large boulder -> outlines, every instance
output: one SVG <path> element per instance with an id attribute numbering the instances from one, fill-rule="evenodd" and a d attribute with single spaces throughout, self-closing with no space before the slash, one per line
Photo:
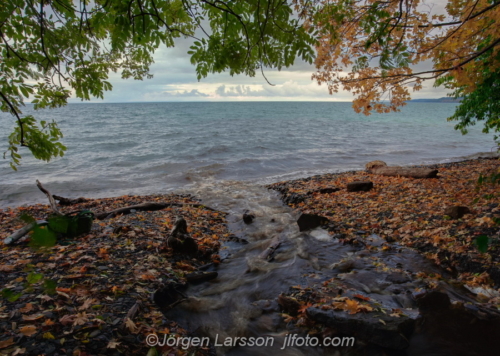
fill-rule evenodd
<path id="1" fill-rule="evenodd" d="M 371 171 L 371 170 L 376 168 L 383 167 L 387 166 L 387 165 L 384 161 L 376 160 L 374 161 L 372 161 L 366 164 L 365 167 L 367 171 Z"/>

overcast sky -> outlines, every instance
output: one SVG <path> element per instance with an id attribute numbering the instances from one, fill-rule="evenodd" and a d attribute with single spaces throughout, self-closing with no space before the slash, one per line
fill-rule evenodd
<path id="1" fill-rule="evenodd" d="M 175 48 L 161 47 L 154 55 L 155 63 L 150 67 L 153 79 L 138 81 L 132 79 L 122 80 L 119 74 L 111 73 L 110 80 L 113 86 L 113 91 L 105 93 L 104 102 L 184 101 L 352 101 L 353 95 L 348 92 L 340 92 L 330 96 L 326 85 L 318 85 L 316 81 L 311 80 L 311 76 L 315 71 L 315 67 L 301 61 L 296 62 L 292 67 L 281 71 L 265 71 L 265 75 L 274 86 L 269 85 L 259 72 L 253 77 L 239 75 L 232 77 L 228 73 L 218 74 L 212 74 L 198 82 L 196 77 L 195 66 L 190 63 L 190 58 L 187 53 L 192 40 L 177 39 Z M 424 82 L 424 88 L 417 92 L 411 92 L 413 98 L 438 98 L 446 96 L 447 91 L 443 88 L 433 88 L 433 82 Z M 430 69 L 431 65 L 420 64 L 416 69 Z M 70 99 L 70 102 L 79 102 L 79 99 Z M 103 100 L 93 99 L 95 103 Z M 438 4 L 443 0 L 437 0 Z"/>

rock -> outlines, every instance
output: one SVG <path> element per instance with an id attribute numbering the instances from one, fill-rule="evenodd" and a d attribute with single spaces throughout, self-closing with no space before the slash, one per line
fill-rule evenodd
<path id="1" fill-rule="evenodd" d="M 284 196 L 283 201 L 285 204 L 290 205 L 297 204 L 303 202 L 306 198 L 306 197 L 297 193 L 292 193 L 292 194 Z"/>
<path id="2" fill-rule="evenodd" d="M 457 219 L 462 218 L 465 214 L 469 214 L 471 212 L 469 208 L 464 206 L 450 206 L 445 209 L 444 214 L 445 215 L 449 216 L 453 219 Z"/>
<path id="3" fill-rule="evenodd" d="M 388 275 L 387 275 L 385 279 L 387 281 L 396 284 L 402 284 L 408 282 L 410 282 L 410 277 L 409 279 L 406 275 L 398 273 L 392 273 Z"/>
<path id="4" fill-rule="evenodd" d="M 340 188 L 332 187 L 330 188 L 323 188 L 309 192 L 308 194 L 318 193 L 321 194 L 330 194 L 341 190 Z"/>
<path id="5" fill-rule="evenodd" d="M 447 309 L 451 306 L 451 302 L 449 296 L 445 293 L 437 291 L 433 291 L 431 292 L 425 293 L 417 295 L 416 298 L 418 307 L 421 314 L 431 313 Z"/>
<path id="6" fill-rule="evenodd" d="M 181 216 L 177 216 L 175 221 L 174 226 L 171 231 L 171 235 L 175 237 L 178 237 L 176 236 L 187 234 L 187 223 L 185 219 Z"/>
<path id="7" fill-rule="evenodd" d="M 187 224 L 186 220 L 182 216 L 178 216 L 167 240 L 167 246 L 171 248 L 176 252 L 183 254 L 192 255 L 198 253 L 198 246 L 196 241 L 188 234 L 187 229 Z"/>
<path id="8" fill-rule="evenodd" d="M 473 355 L 490 356 L 497 355 L 500 348 L 500 340 L 498 330 L 500 330 L 500 313 L 495 310 L 477 305 L 470 309 L 461 303 L 451 304 L 448 294 L 436 291 L 432 291 L 422 295 L 417 299 L 420 315 L 416 322 L 415 331 L 410 340 L 410 346 L 407 352 L 407 356 L 434 355 L 469 356 Z"/>
<path id="9" fill-rule="evenodd" d="M 247 211 L 243 214 L 243 220 L 245 224 L 251 224 L 255 218 L 255 216 Z"/>
<path id="10" fill-rule="evenodd" d="M 371 170 L 375 168 L 384 167 L 388 165 L 384 162 L 379 160 L 375 160 L 370 162 L 365 165 L 366 170 L 370 171 Z"/>
<path id="11" fill-rule="evenodd" d="M 330 221 L 325 217 L 313 214 L 301 214 L 301 215 L 297 221 L 297 223 L 299 227 L 299 231 L 307 231 L 328 223 Z"/>
<path id="12" fill-rule="evenodd" d="M 176 252 L 183 254 L 192 255 L 198 253 L 198 246 L 196 242 L 191 236 L 185 235 L 185 236 L 177 238 L 173 236 L 169 236 L 167 240 L 167 246 L 171 248 Z"/>
<path id="13" fill-rule="evenodd" d="M 295 299 L 291 297 L 281 294 L 277 297 L 277 301 L 279 305 L 284 311 L 293 316 L 297 314 L 300 307 L 300 303 Z"/>
<path id="14" fill-rule="evenodd" d="M 323 310 L 311 307 L 307 309 L 306 313 L 309 318 L 328 327 L 332 328 L 345 335 L 386 348 L 402 350 L 409 346 L 408 337 L 412 334 L 415 322 L 413 319 L 403 316 L 399 318 L 391 317 L 385 314 L 377 314 L 373 312 L 364 314 L 360 313 L 351 315 L 343 311 Z"/>
<path id="15" fill-rule="evenodd" d="M 349 192 L 368 191 L 372 189 L 373 187 L 373 183 L 369 181 L 355 181 L 347 184 L 347 191 Z"/>
<path id="16" fill-rule="evenodd" d="M 183 298 L 183 294 L 178 290 L 184 287 L 184 286 L 178 283 L 168 283 L 157 290 L 152 296 L 153 301 L 161 308 L 166 308 L 177 302 Z"/>

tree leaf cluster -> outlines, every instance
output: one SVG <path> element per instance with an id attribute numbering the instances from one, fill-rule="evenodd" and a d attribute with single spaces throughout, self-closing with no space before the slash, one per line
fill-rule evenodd
<path id="1" fill-rule="evenodd" d="M 70 96 L 89 101 L 92 97 L 100 98 L 113 87 L 108 80 L 110 72 L 120 72 L 122 78 L 140 80 L 152 77 L 153 54 L 160 46 L 173 47 L 178 40 L 194 41 L 189 52 L 199 80 L 211 73 L 227 71 L 232 75 L 237 74 L 255 75 L 259 69 L 263 74 L 264 68 L 282 68 L 291 66 L 298 56 L 311 64 L 314 54 L 313 47 L 315 40 L 294 15 L 289 3 L 278 0 L 220 1 L 200 0 L 98 0 L 91 2 L 84 0 L 35 0 L 5 0 L 0 9 L 0 109 L 13 115 L 16 121 L 16 127 L 10 136 L 5 157 L 9 156 L 12 168 L 19 166 L 22 154 L 20 147 L 26 147 L 35 158 L 47 161 L 55 157 L 62 156 L 66 148 L 60 141 L 62 134 L 56 123 L 37 123 L 33 116 L 23 116 L 24 101 L 32 101 L 35 109 L 56 108 L 65 105 Z"/>

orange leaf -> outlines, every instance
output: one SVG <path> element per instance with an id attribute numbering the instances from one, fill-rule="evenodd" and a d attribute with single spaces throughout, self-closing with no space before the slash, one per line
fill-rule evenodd
<path id="1" fill-rule="evenodd" d="M 20 327 L 20 332 L 24 335 L 29 337 L 30 336 L 31 336 L 37 332 L 36 327 L 37 326 L 31 325 L 27 325 L 29 326 L 25 326 L 21 328 Z"/>
<path id="2" fill-rule="evenodd" d="M 24 321 L 33 321 L 43 318 L 44 316 L 43 314 L 40 314 L 36 315 L 30 315 L 32 316 L 23 315 L 22 318 Z"/>
<path id="3" fill-rule="evenodd" d="M 5 348 L 14 344 L 15 344 L 14 340 L 15 339 L 11 338 L 6 340 L 0 341 L 0 349 L 3 348 Z"/>
<path id="4" fill-rule="evenodd" d="M 364 296 L 360 294 L 354 294 L 353 297 L 366 301 L 368 301 L 371 299 L 368 297 Z"/>
<path id="5" fill-rule="evenodd" d="M 25 307 L 19 309 L 20 312 L 23 313 L 27 313 L 31 311 L 32 309 L 33 311 L 33 305 L 31 303 L 27 303 L 25 306 Z"/>
<path id="6" fill-rule="evenodd" d="M 345 310 L 349 312 L 349 314 L 356 314 L 358 311 L 359 302 L 358 302 L 354 300 L 347 299 L 345 302 L 346 304 Z"/>

